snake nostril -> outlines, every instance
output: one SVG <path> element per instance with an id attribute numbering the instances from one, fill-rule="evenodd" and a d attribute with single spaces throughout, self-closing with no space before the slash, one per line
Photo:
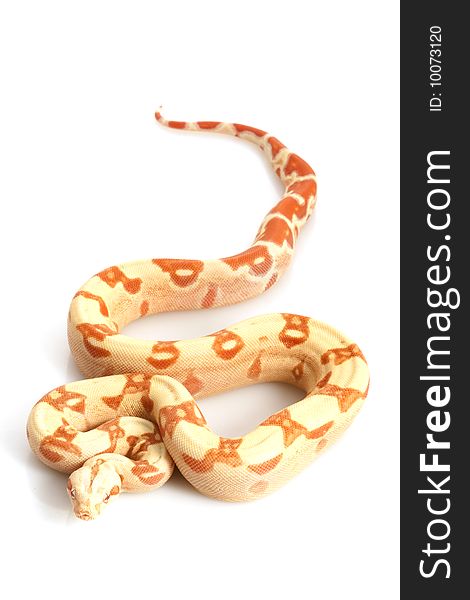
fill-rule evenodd
<path id="1" fill-rule="evenodd" d="M 90 513 L 83 512 L 78 514 L 79 518 L 83 520 L 91 520 L 92 517 L 91 517 Z"/>

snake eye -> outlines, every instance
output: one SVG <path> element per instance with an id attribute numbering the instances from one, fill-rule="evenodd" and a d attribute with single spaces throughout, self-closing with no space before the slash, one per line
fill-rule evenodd
<path id="1" fill-rule="evenodd" d="M 76 492 L 75 489 L 71 489 L 70 491 L 70 495 L 73 500 L 76 496 Z"/>
<path id="2" fill-rule="evenodd" d="M 110 493 L 106 494 L 103 500 L 104 503 L 108 503 L 108 502 L 110 498 L 110 494 L 108 494 Z"/>

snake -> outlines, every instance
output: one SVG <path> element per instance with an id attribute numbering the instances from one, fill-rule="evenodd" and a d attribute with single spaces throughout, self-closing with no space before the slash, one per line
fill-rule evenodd
<path id="1" fill-rule="evenodd" d="M 71 352 L 81 372 L 88 378 L 55 388 L 36 402 L 28 418 L 27 435 L 32 450 L 43 463 L 68 475 L 67 489 L 75 516 L 83 520 L 93 520 L 122 492 L 142 492 L 157 489 L 168 480 L 176 466 L 193 487 L 209 497 L 233 502 L 259 499 L 277 489 L 302 470 L 339 437 L 351 423 L 368 395 L 369 369 L 360 347 L 334 328 L 307 316 L 285 313 L 256 316 L 199 338 L 168 341 L 135 339 L 120 332 L 132 321 L 150 314 L 217 307 L 242 302 L 271 288 L 290 264 L 298 234 L 308 220 L 316 203 L 316 175 L 310 165 L 270 134 L 252 126 L 214 121 L 168 121 L 159 110 L 155 115 L 160 124 L 178 130 L 227 134 L 255 144 L 264 154 L 285 188 L 281 199 L 266 215 L 251 246 L 234 256 L 208 260 L 160 258 L 130 262 L 106 268 L 89 279 L 73 296 L 68 316 L 68 339 Z M 205 397 L 243 386 L 265 382 L 285 382 L 303 390 L 305 397 L 268 417 L 252 431 L 238 438 L 219 437 L 208 425 L 197 401 Z"/>

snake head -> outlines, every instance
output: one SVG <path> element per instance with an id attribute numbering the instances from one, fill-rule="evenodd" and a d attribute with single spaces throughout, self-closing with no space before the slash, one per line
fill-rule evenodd
<path id="1" fill-rule="evenodd" d="M 97 518 L 101 513 L 102 508 L 121 493 L 122 482 L 121 478 L 112 462 L 94 458 L 85 463 L 82 467 L 73 472 L 68 479 L 67 486 L 68 493 L 71 500 L 74 512 L 77 517 L 83 520 L 91 520 Z"/>

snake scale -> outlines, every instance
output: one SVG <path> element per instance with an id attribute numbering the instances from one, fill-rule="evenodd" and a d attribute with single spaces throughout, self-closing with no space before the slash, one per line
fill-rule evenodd
<path id="1" fill-rule="evenodd" d="M 36 403 L 29 416 L 27 430 L 30 447 L 44 464 L 69 474 L 67 487 L 76 517 L 86 520 L 94 519 L 121 491 L 134 492 L 158 488 L 168 480 L 176 464 L 186 479 L 203 494 L 228 501 L 251 500 L 272 492 L 305 467 L 346 429 L 360 408 L 368 392 L 369 371 L 361 349 L 334 328 L 305 316 L 285 313 L 258 316 L 197 339 L 173 341 L 146 341 L 125 336 L 119 332 L 130 322 L 147 314 L 230 305 L 262 293 L 273 285 L 289 265 L 299 231 L 311 215 L 316 199 L 316 175 L 309 165 L 270 134 L 253 127 L 229 123 L 168 121 L 158 111 L 155 116 L 162 125 L 181 130 L 218 132 L 253 142 L 263 151 L 286 189 L 283 196 L 263 220 L 252 246 L 237 255 L 215 260 L 157 259 L 137 261 L 107 268 L 88 280 L 73 297 L 68 318 L 68 340 L 75 361 L 87 379 L 57 387 Z M 220 437 L 209 428 L 196 400 L 218 392 L 267 380 L 285 382 L 303 389 L 306 397 L 264 420 L 255 430 L 237 439 Z"/>

